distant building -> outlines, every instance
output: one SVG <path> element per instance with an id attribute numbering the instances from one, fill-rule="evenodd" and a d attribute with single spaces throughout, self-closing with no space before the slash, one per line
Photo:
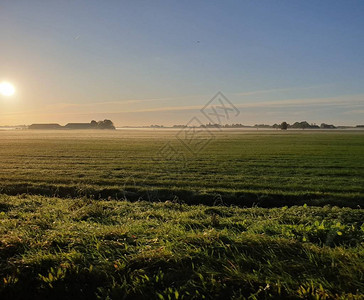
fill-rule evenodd
<path id="1" fill-rule="evenodd" d="M 90 123 L 69 123 L 63 127 L 65 128 L 63 129 L 72 129 L 74 130 L 81 129 L 79 130 L 84 129 L 94 129 L 95 127 Z"/>
<path id="2" fill-rule="evenodd" d="M 60 125 L 55 123 L 50 123 L 52 124 L 33 124 L 28 127 L 28 129 L 47 130 L 57 130 L 62 129 L 64 128 Z"/>

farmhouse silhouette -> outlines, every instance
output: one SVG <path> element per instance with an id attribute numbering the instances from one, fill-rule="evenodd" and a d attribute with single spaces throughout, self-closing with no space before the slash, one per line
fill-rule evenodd
<path id="1" fill-rule="evenodd" d="M 115 130 L 115 127 L 112 121 L 110 120 L 105 119 L 104 121 L 99 121 L 97 122 L 93 120 L 89 123 L 69 123 L 64 126 L 62 126 L 56 123 L 42 124 L 33 124 L 28 127 L 28 129 L 35 130 L 82 130 L 89 129 L 87 130 L 94 129 L 102 129 Z"/>

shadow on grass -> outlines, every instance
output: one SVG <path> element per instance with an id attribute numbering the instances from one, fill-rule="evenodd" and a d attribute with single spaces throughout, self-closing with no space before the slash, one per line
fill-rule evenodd
<path id="1" fill-rule="evenodd" d="M 173 201 L 190 205 L 196 205 L 201 204 L 211 206 L 221 205 L 226 206 L 232 205 L 240 207 L 249 207 L 256 206 L 268 208 L 285 206 L 304 205 L 319 206 L 332 205 L 340 207 L 360 208 L 364 203 L 363 195 L 357 194 L 336 196 L 331 194 L 327 195 L 311 192 L 297 194 L 291 193 L 271 193 L 267 192 L 263 193 L 251 191 L 231 193 L 202 193 L 195 191 L 179 189 L 145 188 L 141 189 L 135 188 L 124 189 L 114 188 L 104 188 L 100 189 L 93 187 L 65 186 L 61 185 L 49 185 L 45 186 L 41 185 L 14 184 L 5 186 L 1 189 L 1 193 L 9 195 L 32 194 L 53 197 L 66 198 L 87 197 L 91 199 L 126 199 L 129 201 L 136 201 L 141 200 L 157 202 L 160 201 Z M 8 207 L 0 205 L 0 210 Z"/>

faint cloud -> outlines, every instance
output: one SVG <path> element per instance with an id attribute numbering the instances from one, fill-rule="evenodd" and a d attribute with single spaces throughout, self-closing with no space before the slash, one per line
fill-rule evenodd
<path id="1" fill-rule="evenodd" d="M 364 109 L 360 110 L 352 110 L 343 112 L 343 114 L 364 114 Z"/>
<path id="2" fill-rule="evenodd" d="M 333 106 L 362 106 L 363 105 L 364 94 L 360 94 L 358 95 L 351 95 L 335 97 L 323 98 L 315 98 L 293 99 L 273 101 L 248 102 L 234 105 L 238 108 L 262 108 L 277 107 L 275 108 L 284 107 L 282 108 L 289 107 L 316 106 L 324 106 L 328 107 Z M 168 107 L 158 107 L 154 108 L 131 111 L 129 112 L 151 112 L 174 111 L 194 110 L 200 108 L 200 106 L 172 106 Z"/>
<path id="3" fill-rule="evenodd" d="M 332 84 L 328 84 L 324 85 L 318 85 L 306 87 L 298 87 L 282 88 L 263 90 L 259 90 L 247 92 L 235 93 L 231 95 L 238 96 L 247 96 L 259 94 L 266 94 L 282 92 L 294 91 L 305 90 L 317 89 L 319 88 L 332 86 Z"/>

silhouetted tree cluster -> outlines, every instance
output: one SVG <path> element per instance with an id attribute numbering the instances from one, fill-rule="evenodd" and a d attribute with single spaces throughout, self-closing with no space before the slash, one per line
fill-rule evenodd
<path id="1" fill-rule="evenodd" d="M 286 122 L 282 122 L 279 126 L 282 130 L 287 130 L 288 128 L 301 129 L 307 129 L 305 128 L 312 129 L 316 129 L 320 128 L 318 125 L 314 124 L 310 124 L 306 121 L 301 121 L 303 122 L 295 122 L 295 123 L 291 125 Z M 274 123 L 273 128 L 278 128 L 278 125 Z"/>
<path id="2" fill-rule="evenodd" d="M 293 128 L 298 128 L 302 129 L 311 128 L 317 128 L 315 129 L 319 128 L 319 126 L 315 124 L 310 124 L 306 121 L 301 121 L 303 122 L 296 122 L 288 127 Z"/>
<path id="3" fill-rule="evenodd" d="M 283 122 L 279 124 L 275 123 L 274 125 L 264 124 L 256 124 L 253 126 L 245 125 L 237 123 L 238 124 L 225 124 L 225 125 L 213 123 L 204 124 L 199 126 L 201 128 L 258 128 L 270 128 L 286 130 L 289 128 L 296 129 L 316 129 L 323 128 L 328 129 L 345 128 L 349 128 L 353 126 L 337 126 L 323 123 L 319 126 L 314 123 L 309 124 L 307 121 L 302 121 L 300 122 L 296 122 L 291 125 L 286 122 Z M 173 128 L 184 128 L 189 127 L 186 125 L 173 125 Z M 164 126 L 156 125 L 151 125 L 150 127 L 158 128 L 162 128 Z M 364 127 L 364 125 L 357 125 L 356 127 L 361 128 L 359 127 Z"/>
<path id="4" fill-rule="evenodd" d="M 107 119 L 104 119 L 106 120 L 95 122 L 97 121 L 93 120 L 91 122 L 91 126 L 96 129 L 115 129 L 115 127 L 112 121 Z"/>
<path id="5" fill-rule="evenodd" d="M 280 128 L 283 130 L 287 130 L 289 124 L 288 123 L 284 121 L 284 122 L 281 123 Z"/>
<path id="6" fill-rule="evenodd" d="M 261 128 L 270 128 L 273 126 L 266 124 L 255 124 L 254 127 Z"/>
<path id="7" fill-rule="evenodd" d="M 325 129 L 334 129 L 337 127 L 333 126 L 335 125 L 329 124 L 322 123 L 320 126 L 320 128 Z"/>

